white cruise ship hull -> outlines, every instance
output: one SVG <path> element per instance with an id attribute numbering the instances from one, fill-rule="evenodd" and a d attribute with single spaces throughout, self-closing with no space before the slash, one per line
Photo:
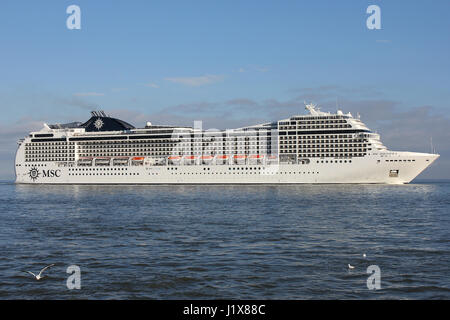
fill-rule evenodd
<path id="1" fill-rule="evenodd" d="M 315 159 L 306 164 L 254 165 L 250 164 L 242 165 L 171 165 L 157 166 L 153 165 L 123 166 L 74 166 L 70 167 L 53 164 L 48 162 L 28 164 L 16 162 L 16 183 L 23 184 L 337 184 L 402 184 L 409 183 L 436 160 L 440 156 L 435 154 L 403 152 L 390 152 L 390 153 L 367 156 L 363 158 L 355 158 L 350 162 L 343 160 Z"/>

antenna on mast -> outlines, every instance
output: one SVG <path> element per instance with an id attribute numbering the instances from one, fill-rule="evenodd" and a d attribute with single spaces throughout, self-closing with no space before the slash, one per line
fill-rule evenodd
<path id="1" fill-rule="evenodd" d="M 311 115 L 319 115 L 317 114 L 321 111 L 316 110 L 316 106 L 318 106 L 312 103 L 308 104 L 307 105 L 306 101 L 304 101 L 305 107 L 305 109 L 309 111 Z"/>
<path id="2" fill-rule="evenodd" d="M 435 151 L 433 145 L 432 137 L 431 135 L 430 140 L 431 152 L 433 155 Z"/>

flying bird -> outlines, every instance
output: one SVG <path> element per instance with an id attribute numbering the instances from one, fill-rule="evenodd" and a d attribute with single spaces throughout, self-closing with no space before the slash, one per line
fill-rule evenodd
<path id="1" fill-rule="evenodd" d="M 367 257 L 365 253 L 364 252 L 363 256 L 365 259 Z"/>
<path id="2" fill-rule="evenodd" d="M 355 267 L 349 264 L 348 265 L 349 270 L 350 269 L 354 269 Z"/>
<path id="3" fill-rule="evenodd" d="M 36 280 L 40 280 L 44 278 L 44 276 L 42 276 L 42 273 L 47 269 L 55 265 L 56 264 L 53 264 L 49 265 L 45 267 L 40 271 L 38 275 L 35 275 L 33 272 L 29 271 L 25 271 L 28 273 L 34 276 Z"/>

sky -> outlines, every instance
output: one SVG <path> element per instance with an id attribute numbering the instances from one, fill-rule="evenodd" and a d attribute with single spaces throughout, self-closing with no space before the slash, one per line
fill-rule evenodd
<path id="1" fill-rule="evenodd" d="M 323 111 L 334 112 L 338 109 L 360 114 L 363 122 L 380 134 L 384 144 L 391 150 L 431 152 L 430 139 L 441 158 L 419 177 L 429 179 L 450 178 L 450 60 L 450 0 L 421 1 L 382 1 L 378 0 L 318 1 L 151 1 L 51 0 L 43 1 L 3 0 L 0 9 L 0 179 L 14 179 L 14 160 L 17 140 L 42 127 L 43 123 L 62 123 L 88 120 L 90 110 L 100 110 L 138 126 L 144 126 L 147 121 L 157 124 L 192 125 L 194 120 L 203 120 L 203 129 L 214 128 L 225 129 L 277 120 L 304 113 L 304 101 L 317 103 Z M 66 23 L 70 15 L 65 10 L 71 5 L 78 5 L 81 11 L 81 29 L 68 29 Z M 370 15 L 366 11 L 370 5 L 378 5 L 381 11 L 381 29 L 368 29 L 366 23 Z"/>

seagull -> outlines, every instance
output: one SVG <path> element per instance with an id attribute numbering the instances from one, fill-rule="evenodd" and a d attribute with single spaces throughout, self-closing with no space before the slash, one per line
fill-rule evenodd
<path id="1" fill-rule="evenodd" d="M 26 272 L 34 276 L 36 280 L 40 280 L 44 278 L 44 276 L 42 276 L 42 273 L 47 269 L 55 265 L 56 264 L 52 264 L 50 265 L 49 265 L 45 267 L 40 271 L 38 275 L 35 275 L 33 272 L 27 271 Z"/>
<path id="2" fill-rule="evenodd" d="M 350 269 L 354 269 L 355 267 L 349 264 L 348 265 L 349 270 Z"/>
<path id="3" fill-rule="evenodd" d="M 366 258 L 366 254 L 364 252 L 363 257 Z"/>

